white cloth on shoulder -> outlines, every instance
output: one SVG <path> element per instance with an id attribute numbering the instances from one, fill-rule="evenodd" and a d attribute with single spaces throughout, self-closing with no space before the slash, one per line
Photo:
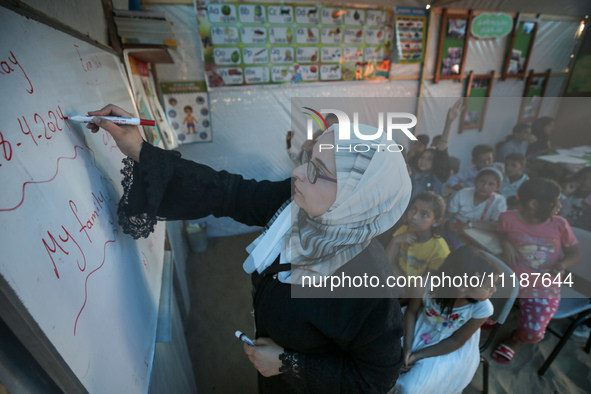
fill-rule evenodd
<path id="1" fill-rule="evenodd" d="M 387 133 L 382 133 L 381 140 L 362 140 L 355 135 L 351 124 L 351 139 L 340 141 L 337 124 L 326 130 L 331 133 L 334 129 L 335 142 L 334 146 L 337 176 L 337 193 L 336 200 L 326 213 L 315 217 L 309 215 L 293 202 L 275 214 L 268 227 L 247 249 L 250 254 L 242 266 L 247 273 L 261 272 L 273 263 L 280 253 L 280 264 L 292 263 L 292 270 L 279 273 L 279 281 L 286 283 L 299 284 L 304 275 L 321 279 L 332 274 L 357 255 L 370 243 L 371 239 L 392 227 L 404 213 L 411 195 L 411 183 L 401 152 L 390 152 L 385 147 L 396 142 L 387 140 Z M 365 135 L 375 135 L 378 129 L 372 126 L 359 124 L 359 131 Z M 363 150 L 370 149 L 366 152 L 358 152 L 352 147 L 361 145 Z"/>

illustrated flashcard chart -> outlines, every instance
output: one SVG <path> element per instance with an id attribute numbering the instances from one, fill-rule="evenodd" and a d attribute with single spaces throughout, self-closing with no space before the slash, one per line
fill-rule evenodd
<path id="1" fill-rule="evenodd" d="M 424 59 L 424 52 L 426 37 L 427 15 L 426 10 L 422 8 L 404 7 L 395 7 L 396 44 L 398 53 L 399 63 L 421 63 Z"/>
<path id="2" fill-rule="evenodd" d="M 205 82 L 201 81 L 193 81 L 189 82 L 169 82 L 160 84 L 164 102 L 166 115 L 173 130 L 176 135 L 179 145 L 184 144 L 200 142 L 212 142 L 212 135 L 211 120 L 208 96 Z"/>
<path id="3" fill-rule="evenodd" d="M 374 7 L 322 6 L 311 4 L 283 4 L 229 2 L 217 3 L 206 1 L 196 1 L 196 14 L 203 51 L 208 88 L 273 84 L 388 79 L 392 50 L 394 12 L 390 9 Z"/>

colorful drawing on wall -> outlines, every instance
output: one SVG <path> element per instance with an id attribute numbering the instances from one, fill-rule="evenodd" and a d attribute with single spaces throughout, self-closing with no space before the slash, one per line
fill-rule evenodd
<path id="1" fill-rule="evenodd" d="M 394 12 L 390 9 L 375 7 L 320 6 L 313 4 L 258 4 L 238 2 L 217 3 L 200 0 L 196 1 L 196 15 L 203 52 L 208 88 L 252 85 L 388 79 L 392 49 Z"/>
<path id="2" fill-rule="evenodd" d="M 529 73 L 520 110 L 519 118 L 519 122 L 531 122 L 538 118 L 542 102 L 549 79 L 552 70 L 548 69 L 545 73 L 540 73 L 534 74 L 532 70 Z"/>
<path id="3" fill-rule="evenodd" d="M 468 48 L 468 33 L 471 29 L 472 13 L 471 9 L 468 13 L 456 14 L 450 14 L 444 9 L 441 22 L 437 63 L 434 81 L 436 84 L 441 79 L 460 79 L 464 78 L 464 71 L 466 55 Z"/>
<path id="4" fill-rule="evenodd" d="M 538 24 L 541 20 L 539 15 L 537 19 L 525 18 L 519 15 L 515 24 L 504 63 L 502 78 L 504 80 L 508 77 L 519 77 L 523 79 L 526 75 L 531 52 L 535 41 L 536 32 Z"/>
<path id="5" fill-rule="evenodd" d="M 426 10 L 422 8 L 402 7 L 395 7 L 395 14 L 396 42 L 399 63 L 421 63 L 424 59 L 424 53 L 426 36 L 427 16 Z"/>
<path id="6" fill-rule="evenodd" d="M 166 115 L 177 137 L 179 144 L 184 144 L 200 142 L 212 142 L 211 118 L 210 113 L 208 95 L 204 81 L 193 81 L 191 82 L 175 82 L 161 83 L 161 89 L 165 106 Z"/>
<path id="7" fill-rule="evenodd" d="M 503 37 L 509 34 L 513 27 L 513 18 L 511 15 L 503 13 L 481 13 L 473 18 L 471 26 L 471 32 L 472 36 L 479 39 L 498 38 Z"/>
<path id="8" fill-rule="evenodd" d="M 494 70 L 489 74 L 476 75 L 471 71 L 468 79 L 466 93 L 466 100 L 460 125 L 460 133 L 468 129 L 479 129 L 481 132 L 484 125 L 487 107 L 494 79 Z"/>

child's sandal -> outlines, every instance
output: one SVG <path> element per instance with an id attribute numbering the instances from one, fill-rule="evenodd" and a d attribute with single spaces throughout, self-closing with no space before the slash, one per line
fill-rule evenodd
<path id="1" fill-rule="evenodd" d="M 503 364 L 507 364 L 510 363 L 515 354 L 515 351 L 506 345 L 504 344 L 500 344 L 494 351 L 492 354 L 492 358 L 496 361 Z"/>

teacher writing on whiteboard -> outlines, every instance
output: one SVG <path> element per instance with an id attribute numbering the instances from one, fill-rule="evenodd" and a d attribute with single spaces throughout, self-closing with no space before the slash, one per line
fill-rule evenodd
<path id="1" fill-rule="evenodd" d="M 384 281 L 391 271 L 382 246 L 371 239 L 389 229 L 396 223 L 406 208 L 411 192 L 410 182 L 402 155 L 378 147 L 392 142 L 385 139 L 367 141 L 354 138 L 342 142 L 331 127 L 320 137 L 313 150 L 306 152 L 302 165 L 293 170 L 293 193 L 291 178 L 279 182 L 244 180 L 241 176 L 213 169 L 181 158 L 179 152 L 162 150 L 144 142 L 137 127 L 116 125 L 100 116 L 132 116 L 116 106 L 109 105 L 100 110 L 88 113 L 96 119 L 86 127 L 95 132 L 102 128 L 112 135 L 121 151 L 129 157 L 124 160 L 123 194 L 118 209 L 119 222 L 125 232 L 136 238 L 148 236 L 157 220 L 198 219 L 212 214 L 217 217 L 227 216 L 247 225 L 265 226 L 265 230 L 246 250 L 250 253 L 243 266 L 252 279 L 256 330 L 255 348 L 244 345 L 245 351 L 259 373 L 259 393 L 386 393 L 395 383 L 403 361 L 400 339 L 403 333 L 403 319 L 398 301 L 380 287 L 379 297 L 363 292 L 371 287 L 367 283 L 359 288 L 329 288 L 333 278 L 380 278 Z M 367 135 L 376 133 L 376 127 L 359 125 L 361 132 Z M 370 147 L 368 152 L 356 152 L 348 147 L 357 144 Z M 292 297 L 292 291 L 301 291 L 300 297 Z"/>

